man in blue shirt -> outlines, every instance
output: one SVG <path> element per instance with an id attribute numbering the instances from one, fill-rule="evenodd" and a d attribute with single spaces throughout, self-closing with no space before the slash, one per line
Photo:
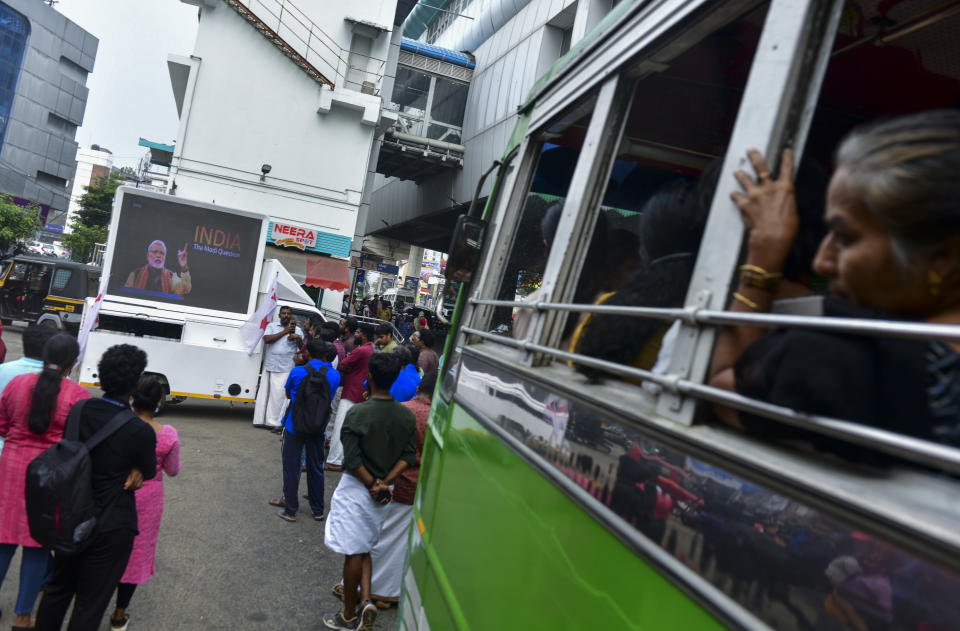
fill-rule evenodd
<path id="1" fill-rule="evenodd" d="M 414 344 L 406 343 L 394 349 L 394 355 L 398 357 L 402 368 L 396 380 L 390 389 L 390 394 L 396 401 L 401 402 L 409 401 L 415 397 L 421 380 L 417 367 L 417 357 L 420 351 Z"/>
<path id="2" fill-rule="evenodd" d="M 24 374 L 42 372 L 43 364 L 42 357 L 43 349 L 47 341 L 59 332 L 51 327 L 31 323 L 24 331 L 22 335 L 22 342 L 24 357 L 10 362 L 0 364 L 0 394 L 14 377 Z M 2 452 L 4 441 L 3 437 L 0 437 L 0 452 Z"/>
<path id="3" fill-rule="evenodd" d="M 293 426 L 293 411 L 301 384 L 309 374 L 305 366 L 296 366 L 291 370 L 285 386 L 290 402 L 283 420 L 282 466 L 285 508 L 278 514 L 282 519 L 293 522 L 299 507 L 299 486 L 301 474 L 301 455 L 306 449 L 306 462 L 308 497 L 314 520 L 321 522 L 324 518 L 324 438 L 322 433 L 308 435 L 295 433 Z M 325 375 L 330 387 L 331 399 L 340 385 L 340 375 L 330 364 L 338 355 L 333 344 L 315 338 L 309 341 L 301 353 L 307 364 L 319 372 L 326 370 Z"/>

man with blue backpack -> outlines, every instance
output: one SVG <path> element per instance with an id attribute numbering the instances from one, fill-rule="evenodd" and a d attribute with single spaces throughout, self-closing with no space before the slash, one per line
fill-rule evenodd
<path id="1" fill-rule="evenodd" d="M 277 515 L 286 521 L 295 522 L 299 504 L 299 488 L 301 473 L 301 454 L 306 450 L 306 464 L 308 497 L 314 521 L 324 520 L 324 431 L 330 419 L 330 409 L 333 396 L 340 385 L 340 375 L 330 364 L 338 355 L 333 344 L 314 338 L 302 349 L 301 354 L 306 361 L 303 365 L 294 367 L 290 373 L 285 386 L 290 403 L 283 420 L 282 467 L 283 475 L 283 508 Z"/>

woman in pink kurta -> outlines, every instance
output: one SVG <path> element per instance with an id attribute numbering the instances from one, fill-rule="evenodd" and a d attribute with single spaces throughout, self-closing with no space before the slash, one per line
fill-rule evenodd
<path id="1" fill-rule="evenodd" d="M 30 628 L 30 614 L 46 572 L 49 555 L 30 535 L 24 498 L 26 470 L 30 462 L 48 448 L 61 440 L 70 409 L 76 402 L 90 397 L 87 389 L 63 377 L 70 370 L 78 355 L 77 341 L 69 335 L 59 334 L 48 340 L 43 352 L 43 372 L 20 375 L 11 380 L 0 397 L 0 435 L 6 439 L 0 459 L 0 582 L 1 584 L 17 547 L 23 546 L 18 600 L 15 608 L 16 618 L 14 629 Z"/>
<path id="2" fill-rule="evenodd" d="M 125 629 L 130 617 L 124 612 L 128 607 L 136 586 L 147 583 L 155 572 L 155 553 L 164 505 L 163 473 L 175 477 L 181 470 L 179 436 L 174 427 L 157 423 L 153 418 L 164 395 L 163 385 L 155 378 L 146 376 L 133 396 L 133 408 L 137 415 L 156 431 L 156 448 L 157 476 L 146 481 L 135 493 L 139 532 L 134 541 L 133 548 L 118 588 L 116 609 L 111 617 L 111 629 Z"/>

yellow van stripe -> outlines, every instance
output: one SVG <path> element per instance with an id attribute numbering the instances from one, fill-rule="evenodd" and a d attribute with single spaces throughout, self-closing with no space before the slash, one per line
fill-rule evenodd
<path id="1" fill-rule="evenodd" d="M 250 398 L 228 397 L 229 396 L 214 395 L 180 392 L 175 392 L 171 391 L 169 395 L 209 399 L 254 403 L 256 399 Z M 80 382 L 80 385 L 90 387 L 100 387 L 101 383 Z"/>

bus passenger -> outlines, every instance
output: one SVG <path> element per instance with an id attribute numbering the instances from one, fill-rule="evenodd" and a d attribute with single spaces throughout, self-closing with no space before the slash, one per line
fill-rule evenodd
<path id="1" fill-rule="evenodd" d="M 960 325 L 960 111 L 942 110 L 909 115 L 855 130 L 840 144 L 827 196 L 825 218 L 829 230 L 813 262 L 815 272 L 829 279 L 831 297 L 824 301 L 824 315 L 908 320 Z M 757 328 L 734 326 L 720 331 L 711 368 L 710 384 L 804 412 L 851 420 L 960 447 L 960 345 L 939 342 L 911 341 L 808 330 L 780 330 L 767 334 Z M 797 230 L 792 151 L 784 151 L 779 178 L 773 178 L 762 155 L 753 149 L 748 154 L 757 177 L 738 170 L 735 176 L 744 191 L 732 194 L 748 231 L 746 255 L 730 310 L 766 313 Z M 717 407 L 718 415 L 730 425 L 753 427 L 763 423 L 729 408 Z"/>

